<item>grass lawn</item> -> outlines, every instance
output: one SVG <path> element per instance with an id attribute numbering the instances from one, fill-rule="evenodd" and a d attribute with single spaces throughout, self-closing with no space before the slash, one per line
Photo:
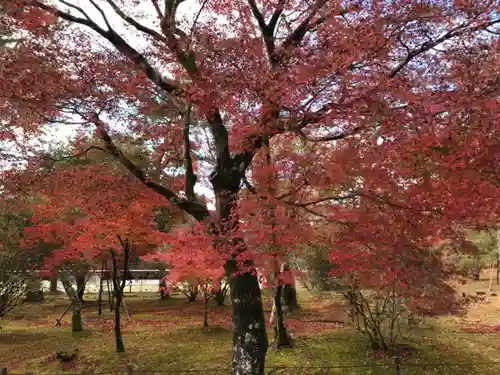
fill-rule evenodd
<path id="1" fill-rule="evenodd" d="M 227 368 L 231 354 L 231 321 L 230 308 L 212 306 L 209 315 L 210 328 L 202 328 L 203 309 L 201 300 L 192 304 L 180 299 L 160 301 L 157 294 L 127 295 L 127 306 L 133 316 L 128 320 L 123 318 L 123 331 L 126 353 L 122 355 L 115 354 L 112 315 L 107 308 L 101 318 L 97 314 L 97 307 L 90 294 L 83 312 L 85 330 L 81 333 L 71 334 L 70 315 L 65 316 L 62 327 L 55 327 L 55 322 L 67 305 L 67 300 L 62 297 L 48 297 L 44 304 L 23 304 L 2 322 L 3 328 L 0 332 L 0 367 L 7 367 L 11 373 L 30 372 L 37 374 L 92 371 L 116 373 L 128 364 L 141 371 L 174 371 L 213 368 Z M 344 308 L 339 298 L 318 299 L 301 292 L 300 299 L 302 310 L 287 317 L 287 324 L 294 339 L 294 348 L 268 353 L 267 367 L 294 366 L 307 367 L 368 365 L 363 368 L 314 369 L 280 370 L 275 374 L 396 374 L 392 358 L 383 358 L 369 349 L 363 337 L 342 323 L 346 321 Z M 488 365 L 465 367 L 416 366 L 423 363 L 432 364 L 486 362 L 496 361 L 500 353 L 498 341 L 500 334 L 492 333 L 491 326 L 500 325 L 500 297 L 490 297 L 489 301 L 473 306 L 467 317 L 448 317 L 437 320 L 426 320 L 409 344 L 418 350 L 402 363 L 401 374 L 484 374 L 500 374 L 500 365 Z M 64 370 L 54 356 L 57 350 L 79 348 L 79 356 L 71 368 Z M 487 281 L 480 281 L 467 286 L 469 293 L 489 287 Z M 493 286 L 500 293 L 500 287 Z"/>

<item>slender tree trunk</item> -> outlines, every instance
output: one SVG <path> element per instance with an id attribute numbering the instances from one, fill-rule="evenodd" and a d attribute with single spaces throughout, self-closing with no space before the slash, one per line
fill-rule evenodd
<path id="1" fill-rule="evenodd" d="M 80 302 L 83 303 L 84 303 L 84 297 L 86 282 L 85 278 L 85 273 L 80 274 L 79 272 L 75 277 L 77 288 L 77 296 Z"/>
<path id="2" fill-rule="evenodd" d="M 83 330 L 83 326 L 81 314 L 81 302 L 78 297 L 74 296 L 72 299 L 72 332 L 79 332 Z"/>
<path id="3" fill-rule="evenodd" d="M 115 323 L 114 328 L 116 348 L 116 353 L 121 353 L 125 352 L 125 348 L 121 331 L 121 305 L 123 301 L 124 291 L 126 284 L 126 279 L 128 272 L 128 266 L 130 254 L 130 250 L 128 240 L 123 241 L 119 235 L 118 238 L 123 248 L 123 277 L 120 277 L 120 272 L 119 272 L 117 255 L 114 250 L 111 251 L 112 261 L 112 277 L 115 300 L 115 304 L 114 308 L 115 312 Z"/>
<path id="4" fill-rule="evenodd" d="M 102 314 L 102 298 L 103 286 L 104 268 L 104 266 L 105 264 L 103 260 L 100 274 L 99 285 L 98 304 L 98 315 L 101 316 Z"/>
<path id="5" fill-rule="evenodd" d="M 58 291 L 58 287 L 57 289 L 58 283 L 58 277 L 57 273 L 51 277 L 50 282 L 50 292 L 53 293 L 57 293 Z"/>
<path id="6" fill-rule="evenodd" d="M 295 285 L 290 284 L 286 284 L 283 286 L 282 293 L 282 297 L 284 305 L 287 307 L 287 311 L 291 312 L 300 308 L 299 303 L 298 305 L 297 292 L 295 286 Z"/>
<path id="7" fill-rule="evenodd" d="M 283 311 L 281 301 L 281 296 L 283 288 L 281 285 L 278 285 L 275 295 L 274 299 L 275 315 L 276 319 L 275 330 L 275 342 L 276 351 L 283 347 L 291 347 L 291 340 L 287 332 L 286 327 L 284 323 Z"/>
<path id="8" fill-rule="evenodd" d="M 116 291 L 115 305 L 114 309 L 115 317 L 115 324 L 114 328 L 116 348 L 116 353 L 121 353 L 125 352 L 125 349 L 121 332 L 121 314 L 120 316 L 121 311 L 122 293 L 121 291 Z"/>
<path id="9" fill-rule="evenodd" d="M 108 300 L 111 313 L 113 310 L 114 303 L 113 294 L 110 287 L 110 282 L 108 277 L 107 282 L 108 296 Z"/>
<path id="10" fill-rule="evenodd" d="M 206 293 L 204 295 L 204 314 L 203 327 L 208 327 L 208 309 L 209 295 L 208 297 Z"/>
<path id="11" fill-rule="evenodd" d="M 43 302 L 44 300 L 44 294 L 41 285 L 41 278 L 36 275 L 30 275 L 27 281 L 26 288 L 27 290 L 25 298 L 27 302 Z"/>
<path id="12" fill-rule="evenodd" d="M 166 289 L 167 285 L 166 280 L 165 278 L 167 274 L 165 269 L 161 267 L 160 272 L 160 277 L 159 286 L 160 296 L 162 300 L 169 298 L 169 294 L 167 290 Z"/>
<path id="13" fill-rule="evenodd" d="M 79 332 L 83 330 L 83 325 L 81 313 L 81 302 L 78 297 L 76 292 L 70 280 L 68 275 L 64 273 L 61 273 L 61 280 L 66 293 L 69 298 L 71 302 L 72 314 L 72 332 Z"/>

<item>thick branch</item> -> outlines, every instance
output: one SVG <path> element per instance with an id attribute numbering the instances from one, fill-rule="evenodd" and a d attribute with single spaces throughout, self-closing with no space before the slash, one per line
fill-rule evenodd
<path id="1" fill-rule="evenodd" d="M 97 128 L 100 137 L 104 142 L 109 153 L 117 160 L 131 173 L 146 186 L 164 197 L 173 204 L 194 217 L 196 219 L 200 221 L 209 216 L 208 210 L 205 206 L 198 202 L 192 202 L 180 197 L 173 191 L 169 188 L 159 184 L 147 177 L 145 173 L 123 154 L 119 148 L 114 143 L 106 130 L 105 125 L 96 115 L 93 121 Z"/>
<path id="2" fill-rule="evenodd" d="M 175 17 L 177 6 L 185 0 L 167 0 L 165 3 L 165 19 L 162 25 L 162 29 L 168 41 L 167 45 L 170 50 L 176 54 L 178 60 L 193 81 L 198 84 L 203 83 L 203 77 L 200 77 L 194 53 L 190 50 L 184 50 L 174 34 L 178 31 L 175 25 Z M 228 168 L 230 163 L 229 142 L 229 138 L 227 130 L 224 125 L 222 117 L 218 108 L 212 106 L 209 110 L 205 111 L 205 116 L 209 125 L 215 144 L 218 164 L 219 168 L 224 169 Z M 201 4 L 203 8 L 205 3 Z M 188 38 L 185 34 L 184 38 Z"/>
<path id="3" fill-rule="evenodd" d="M 185 188 L 186 196 L 189 201 L 196 201 L 196 196 L 194 191 L 194 187 L 196 183 L 197 178 L 194 172 L 191 154 L 190 140 L 189 137 L 190 133 L 191 113 L 191 104 L 189 103 L 187 107 L 186 113 L 184 115 L 184 127 L 183 131 L 184 151 L 185 182 Z"/>
<path id="4" fill-rule="evenodd" d="M 281 0 L 278 4 L 276 9 L 271 17 L 271 18 L 268 24 L 268 28 L 272 31 L 273 35 L 276 27 L 279 20 L 279 18 L 282 14 L 284 10 L 284 7 L 286 3 L 286 0 Z"/>
<path id="5" fill-rule="evenodd" d="M 161 88 L 170 93 L 172 93 L 179 90 L 179 87 L 174 83 L 162 77 L 158 71 L 152 67 L 152 66 L 142 54 L 128 44 L 122 37 L 113 30 L 104 30 L 91 20 L 86 18 L 76 17 L 70 14 L 36 0 L 32 0 L 33 5 L 52 13 L 62 19 L 89 27 L 109 41 L 115 48 L 136 64 L 138 68 L 145 72 L 149 79 L 150 79 Z"/>
<path id="6" fill-rule="evenodd" d="M 123 271 L 123 277 L 121 281 L 120 290 L 123 291 L 126 285 L 126 281 L 128 272 L 128 266 L 130 255 L 130 247 L 128 239 L 127 238 L 124 242 L 122 239 L 120 235 L 117 236 L 120 242 L 123 249 L 123 256 L 124 260 Z"/>
<path id="7" fill-rule="evenodd" d="M 253 185 L 249 182 L 246 176 L 243 176 L 242 180 L 244 184 L 252 194 L 257 195 L 258 195 L 257 191 Z M 260 196 L 259 196 L 261 198 L 265 198 Z"/>
<path id="8" fill-rule="evenodd" d="M 286 39 L 283 43 L 282 48 L 287 49 L 292 46 L 299 46 L 305 36 L 311 27 L 310 23 L 311 21 L 322 7 L 326 4 L 327 0 L 316 0 L 310 12 L 302 22 L 297 27 Z"/>
<path id="9" fill-rule="evenodd" d="M 162 35 L 156 31 L 149 28 L 143 25 L 137 21 L 133 18 L 129 16 L 112 0 L 106 0 L 107 2 L 120 17 L 129 24 L 135 27 L 139 31 L 141 31 L 149 35 L 155 39 L 162 42 L 167 43 L 167 39 Z"/>
<path id="10" fill-rule="evenodd" d="M 251 9 L 252 13 L 258 24 L 263 37 L 268 55 L 271 61 L 271 57 L 273 53 L 275 48 L 274 39 L 274 29 L 267 25 L 262 14 L 259 9 L 255 1 L 256 0 L 248 0 L 248 3 Z"/>
<path id="11" fill-rule="evenodd" d="M 302 130 L 303 129 L 298 129 L 296 130 L 297 134 L 306 140 L 312 142 L 325 142 L 339 140 L 344 139 L 348 136 L 355 134 L 363 128 L 362 126 L 358 126 L 351 131 L 349 132 L 344 132 L 336 134 L 328 135 L 325 136 L 312 138 L 306 135 Z"/>

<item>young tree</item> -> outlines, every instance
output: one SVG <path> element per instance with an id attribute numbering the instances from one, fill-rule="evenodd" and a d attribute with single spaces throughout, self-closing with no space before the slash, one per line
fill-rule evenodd
<path id="1" fill-rule="evenodd" d="M 26 283 L 28 276 L 25 269 L 26 265 L 25 260 L 22 253 L 16 252 L 7 252 L 2 249 L 0 252 L 0 320 L 9 312 L 14 308 L 18 306 L 26 292 Z"/>
<path id="2" fill-rule="evenodd" d="M 161 252 L 143 257 L 144 260 L 152 260 L 168 264 L 170 268 L 169 274 L 164 278 L 168 284 L 167 290 L 178 290 L 187 296 L 190 302 L 194 302 L 199 293 L 202 294 L 204 305 L 204 327 L 208 327 L 208 302 L 223 290 L 224 286 L 221 285 L 224 278 L 224 273 L 223 266 L 225 261 L 221 258 L 214 245 L 215 241 L 214 237 L 207 234 L 203 226 L 193 225 L 193 228 L 178 228 L 169 233 L 168 248 Z"/>
<path id="3" fill-rule="evenodd" d="M 114 310 L 115 314 L 115 323 L 114 327 L 116 350 L 117 353 L 125 352 L 125 349 L 121 332 L 121 306 L 123 301 L 124 291 L 126 284 L 126 278 L 130 256 L 130 245 L 127 239 L 124 241 L 120 236 L 118 236 L 122 250 L 122 255 L 119 260 L 116 250 L 111 250 L 112 264 L 112 274 L 113 288 L 115 300 Z M 121 258 L 123 265 L 123 272 L 120 272 L 119 265 L 119 261 Z"/>
<path id="4" fill-rule="evenodd" d="M 72 331 L 81 331 L 83 327 L 81 316 L 82 292 L 85 285 L 85 274 L 92 264 L 97 264 L 105 257 L 110 258 L 110 249 L 122 248 L 122 243 L 116 238 L 125 238 L 127 245 L 134 245 L 134 255 L 139 256 L 155 249 L 156 244 L 161 243 L 162 233 L 154 229 L 154 208 L 161 202 L 144 193 L 143 186 L 105 160 L 91 162 L 83 160 L 70 165 L 66 164 L 56 164 L 50 169 L 35 174 L 31 171 L 24 171 L 21 178 L 29 177 L 30 182 L 23 185 L 24 193 L 40 198 L 33 202 L 32 226 L 25 228 L 26 236 L 24 246 L 29 246 L 40 241 L 54 244 L 54 249 L 44 260 L 44 268 L 48 270 L 61 269 L 61 280 L 71 303 L 73 313 L 72 322 Z M 115 275 L 112 279 L 115 292 L 114 307 L 116 317 L 120 312 L 120 305 L 123 299 L 123 291 L 117 286 L 122 286 L 126 276 Z M 117 327 L 117 350 L 122 350 L 123 346 L 119 326 L 120 322 L 119 317 L 116 321 Z M 61 184 L 61 181 L 73 181 L 70 185 Z M 115 254 L 115 266 L 121 255 Z M 76 280 L 76 290 L 73 286 L 72 278 Z M 102 191 L 108 191 L 109 195 L 104 195 Z"/>
<path id="5" fill-rule="evenodd" d="M 498 117 L 498 90 L 496 67 L 499 63 L 497 30 L 499 21 L 495 2 L 450 1 L 438 0 L 434 2 L 321 0 L 307 1 L 204 1 L 195 16 L 183 21 L 179 12 L 193 5 L 188 0 L 143 1 L 91 1 L 86 9 L 67 1 L 19 0 L 9 2 L 9 13 L 18 27 L 29 31 L 31 40 L 22 61 L 32 63 L 37 79 L 24 76 L 18 61 L 5 61 L 1 81 L 8 104 L 0 110 L 13 119 L 10 128 L 22 127 L 34 138 L 45 120 L 66 121 L 65 114 L 80 115 L 82 129 L 93 128 L 102 141 L 101 148 L 121 162 L 141 183 L 196 219 L 210 223 L 211 232 L 221 236 L 217 246 L 230 279 L 234 329 L 232 374 L 263 374 L 267 342 L 259 285 L 248 258 L 239 262 L 247 247 L 238 234 L 237 200 L 242 181 L 255 156 L 259 154 L 266 138 L 284 139 L 278 153 L 290 184 L 286 201 L 301 209 L 305 221 L 318 214 L 345 227 L 340 243 L 355 240 L 354 252 L 366 252 L 356 244 L 386 238 L 394 219 L 417 222 L 418 240 L 435 235 L 439 230 L 461 220 L 479 222 L 498 218 Z M 157 147 L 154 168 L 143 168 L 131 160 L 118 144 L 119 133 L 131 130 Z M 194 192 L 195 184 L 204 177 L 202 168 L 196 173 L 192 157 L 196 148 L 212 163 L 209 178 L 215 198 L 216 214 L 214 218 Z M 166 165 L 177 165 L 182 157 L 184 188 L 177 179 L 154 173 Z M 205 147 L 193 147 L 189 135 L 207 128 L 210 135 Z M 57 40 L 48 34 L 55 19 L 68 21 L 73 27 L 59 30 Z M 164 121 L 151 121 L 142 115 L 160 107 Z M 143 35 L 141 43 L 134 43 L 127 30 Z M 384 210 L 398 209 L 399 215 L 384 215 Z M 392 233 L 391 244 L 406 232 Z M 356 206 L 359 200 L 373 202 L 346 209 L 344 205 Z M 305 141 L 301 151 L 296 148 L 299 140 Z M 381 256 L 390 246 L 378 247 Z M 354 239 L 349 226 L 361 237 Z M 113 121 L 127 126 L 113 128 Z M 237 266 L 245 262 L 244 272 Z M 410 224 L 400 229 L 413 230 Z"/>

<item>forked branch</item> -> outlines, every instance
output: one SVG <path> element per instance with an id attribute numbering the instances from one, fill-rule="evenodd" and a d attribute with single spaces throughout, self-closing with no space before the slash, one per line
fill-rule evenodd
<path id="1" fill-rule="evenodd" d="M 174 205 L 193 216 L 196 219 L 200 221 L 209 216 L 208 209 L 201 203 L 188 200 L 178 196 L 174 191 L 167 187 L 153 181 L 137 166 L 129 159 L 124 154 L 114 143 L 106 129 L 104 122 L 95 114 L 92 121 L 97 128 L 99 136 L 106 146 L 106 150 L 117 160 L 131 173 L 146 186 L 164 197 Z"/>

